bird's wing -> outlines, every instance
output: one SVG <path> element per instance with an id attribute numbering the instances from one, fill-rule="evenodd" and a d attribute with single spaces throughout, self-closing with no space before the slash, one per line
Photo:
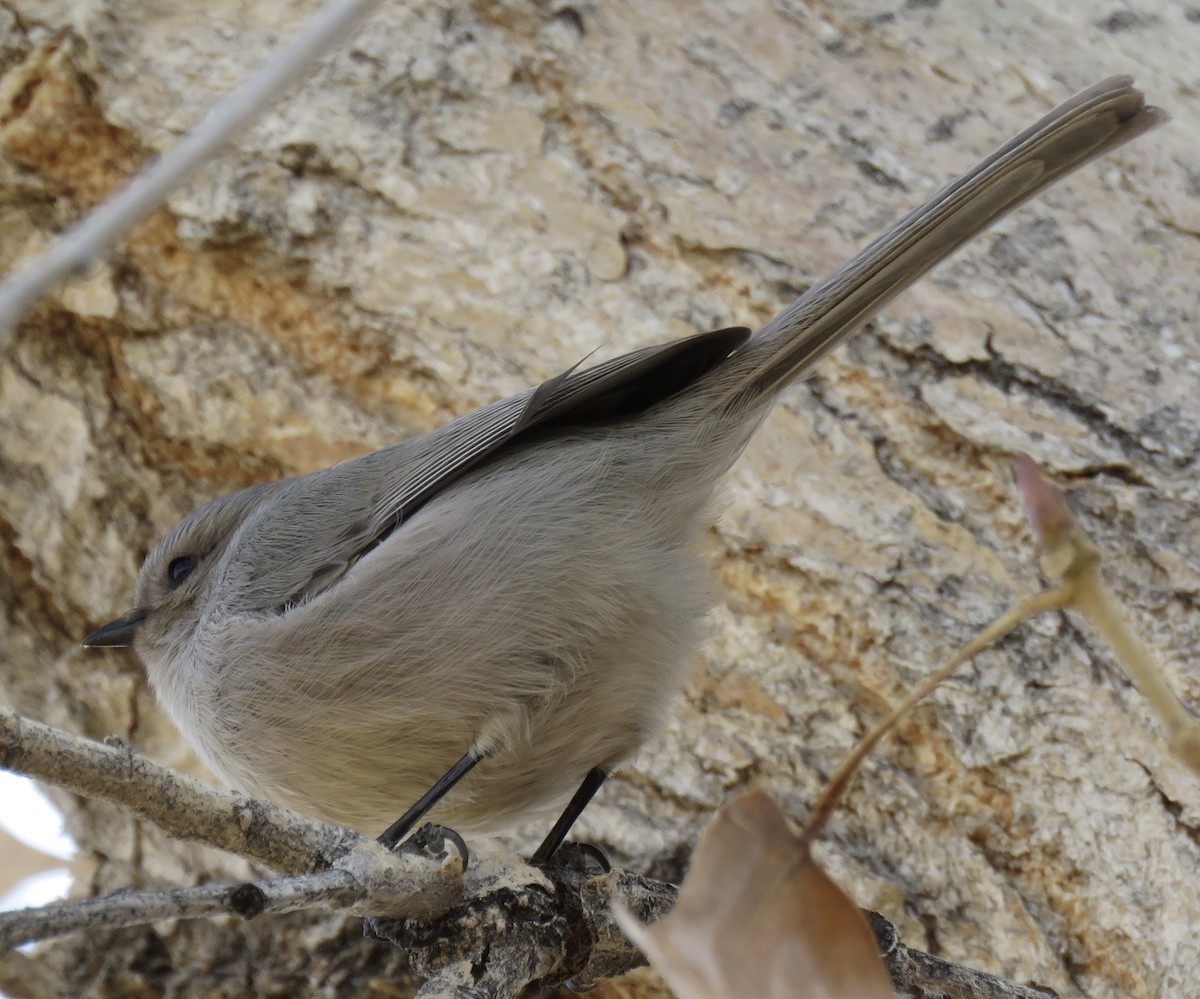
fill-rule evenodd
<path id="1" fill-rule="evenodd" d="M 631 416 L 679 392 L 728 357 L 750 337 L 750 329 L 733 326 L 633 352 L 585 370 L 570 369 L 536 387 L 466 415 L 425 436 L 429 446 L 419 455 L 405 454 L 405 468 L 378 499 L 373 518 L 378 534 L 384 536 L 417 508 L 507 444 L 535 428 L 590 425 Z"/>
<path id="2" fill-rule="evenodd" d="M 534 431 L 559 426 L 589 426 L 633 415 L 680 391 L 720 363 L 748 339 L 749 329 L 727 328 L 632 352 L 583 371 L 573 368 L 532 389 L 477 410 L 436 429 L 332 468 L 282 483 L 274 502 L 260 511 L 247 526 L 237 552 L 231 556 L 231 570 L 247 578 L 239 588 L 244 609 L 282 613 L 327 591 L 426 502 L 513 442 Z M 270 553 L 289 552 L 287 559 L 271 558 L 271 573 L 252 572 Z"/>

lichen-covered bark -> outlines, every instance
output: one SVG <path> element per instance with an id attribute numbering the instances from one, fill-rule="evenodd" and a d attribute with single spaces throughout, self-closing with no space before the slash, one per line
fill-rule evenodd
<path id="1" fill-rule="evenodd" d="M 96 737 L 113 732 L 167 763 L 194 769 L 130 657 L 81 653 L 78 638 L 126 606 L 141 555 L 160 532 L 201 500 L 249 483 L 349 458 L 547 377 L 596 348 L 612 353 L 711 326 L 761 321 L 934 187 L 1076 88 L 1127 70 L 1176 122 L 1065 182 L 940 269 L 789 396 L 730 478 L 729 510 L 711 539 L 727 598 L 667 731 L 601 794 L 580 832 L 657 875 L 678 876 L 701 826 L 728 792 L 759 780 L 801 814 L 841 754 L 913 680 L 1039 580 L 1006 466 L 1011 451 L 1026 450 L 1067 485 L 1086 531 L 1107 550 L 1111 581 L 1190 704 L 1200 699 L 1192 651 L 1200 645 L 1200 410 L 1198 122 L 1191 83 L 1200 17 L 1173 3 L 1107 10 L 1076 2 L 811 4 L 785 0 L 389 3 L 298 91 L 100 265 L 35 311 L 0 362 L 0 698 L 35 717 Z M 910 945 L 1070 996 L 1141 998 L 1185 994 L 1200 974 L 1200 787 L 1165 751 L 1157 724 L 1102 647 L 1073 619 L 1041 620 L 938 694 L 867 771 L 830 834 L 823 859 L 859 902 L 887 913 Z M 10 0 L 0 12 L 0 266 L 24 260 L 174 138 L 296 29 L 313 2 L 220 0 L 206 5 Z M 243 925 L 187 923 L 63 942 L 5 963 L 0 989 L 15 995 L 406 994 L 395 955 L 345 922 L 270 917 Z M 105 806 L 62 800 L 95 870 L 81 891 L 245 872 L 242 864 L 169 841 Z M 613 994 L 656 995 L 644 975 Z"/>

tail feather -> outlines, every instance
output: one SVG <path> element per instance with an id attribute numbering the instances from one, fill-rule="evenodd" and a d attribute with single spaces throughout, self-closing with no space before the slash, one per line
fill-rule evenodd
<path id="1" fill-rule="evenodd" d="M 1165 121 L 1166 114 L 1148 105 L 1129 77 L 1112 77 L 1072 97 L 915 209 L 828 278 L 815 285 L 759 331 L 724 366 L 722 401 L 726 408 L 743 409 L 779 390 L 854 332 L 879 309 L 957 249 L 1019 205 L 1070 172 Z"/>

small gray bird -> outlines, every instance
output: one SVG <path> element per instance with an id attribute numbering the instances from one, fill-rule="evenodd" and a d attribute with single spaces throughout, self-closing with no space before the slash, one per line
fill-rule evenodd
<path id="1" fill-rule="evenodd" d="M 950 184 L 756 333 L 728 328 L 637 351 L 584 371 L 574 370 L 419 436 L 327 470 L 243 490 L 204 505 L 171 530 L 146 560 L 136 586 L 137 609 L 88 635 L 86 646 L 135 646 L 161 703 L 207 764 L 229 784 L 329 821 L 372 832 L 393 845 L 436 804 L 438 819 L 465 832 L 492 832 L 576 794 L 533 859 L 548 861 L 603 779 L 655 732 L 677 691 L 712 597 L 698 541 L 713 519 L 714 490 L 788 384 L 952 251 L 1054 181 L 1165 120 L 1125 78 L 1113 78 L 1077 95 Z"/>

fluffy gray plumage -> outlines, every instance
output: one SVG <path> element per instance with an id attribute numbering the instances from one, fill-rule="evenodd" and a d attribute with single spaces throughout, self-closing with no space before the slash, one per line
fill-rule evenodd
<path id="1" fill-rule="evenodd" d="M 473 744 L 489 754 L 435 813 L 462 831 L 493 831 L 564 798 L 591 767 L 616 767 L 653 733 L 677 691 L 712 597 L 697 542 L 713 516 L 713 493 L 785 385 L 954 249 L 1047 185 L 1162 120 L 1126 79 L 1112 79 L 1078 95 L 951 184 L 758 332 L 724 330 L 633 353 L 487 407 L 436 430 L 334 468 L 233 494 L 203 506 L 171 531 L 148 558 L 138 579 L 135 647 L 165 708 L 205 761 L 231 785 L 368 833 L 382 830 Z"/>

